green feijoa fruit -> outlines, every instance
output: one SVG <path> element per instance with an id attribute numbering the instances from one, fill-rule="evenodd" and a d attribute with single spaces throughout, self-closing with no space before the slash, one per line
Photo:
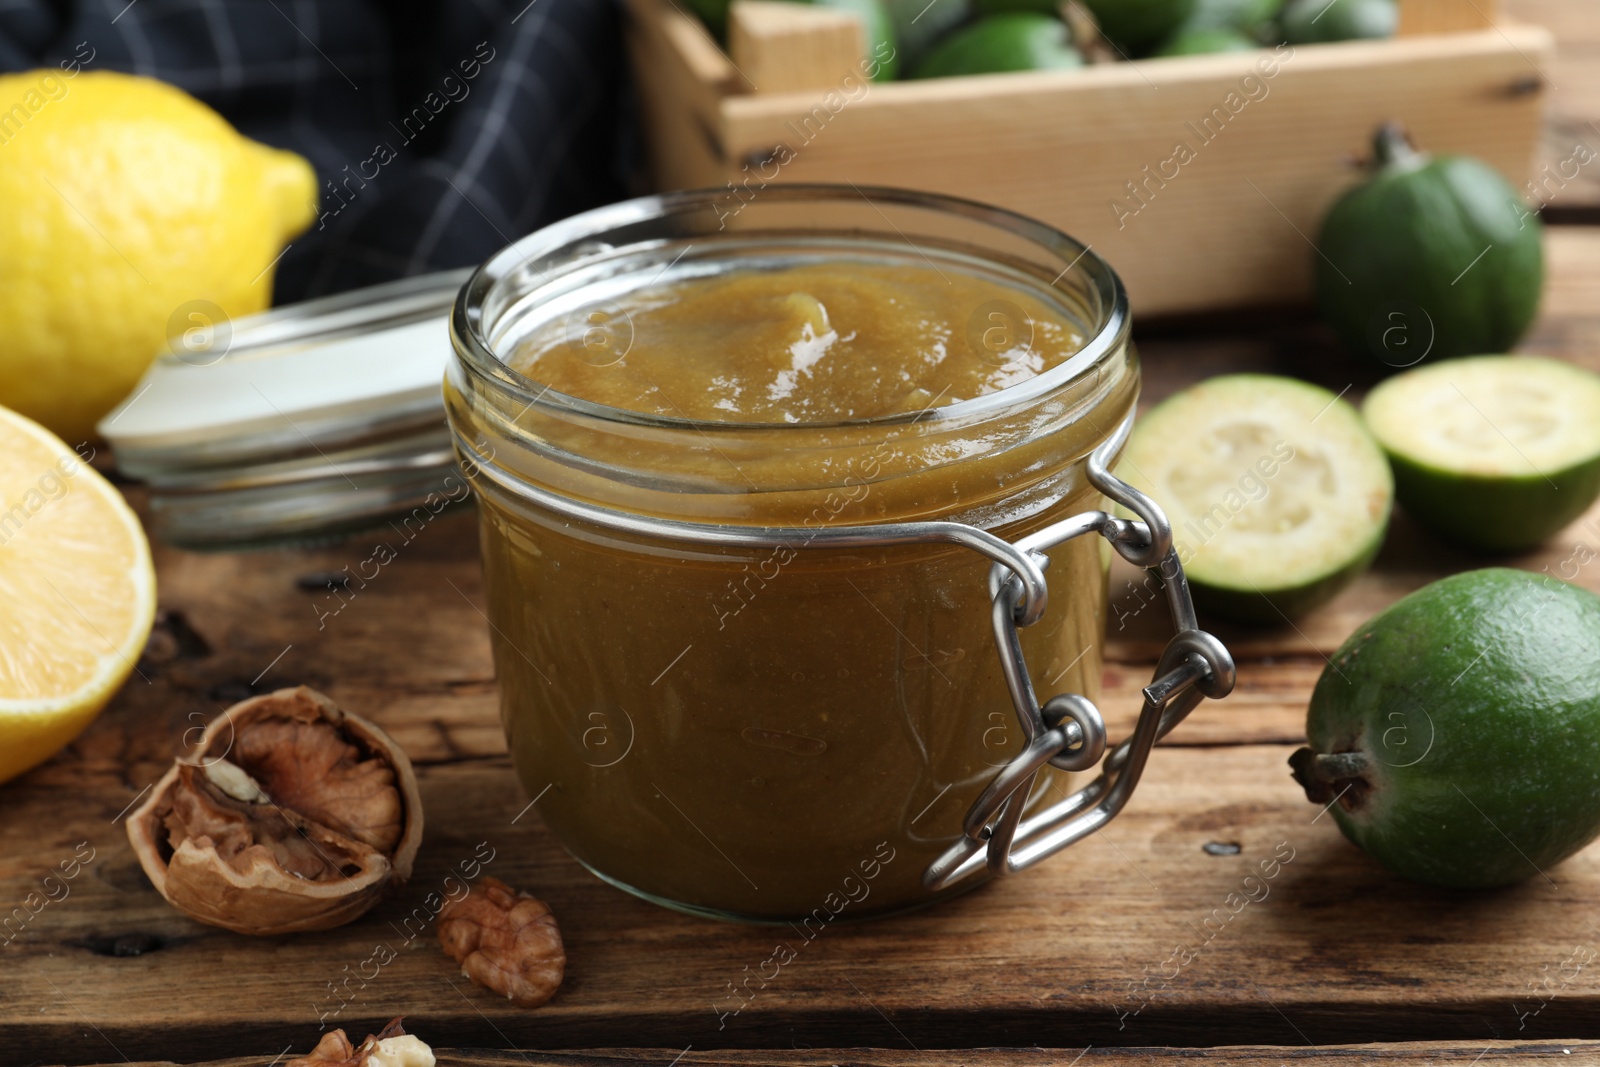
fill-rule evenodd
<path id="1" fill-rule="evenodd" d="M 1206 29 L 1232 29 L 1253 35 L 1264 25 L 1271 22 L 1281 11 L 1284 0 L 1197 0 L 1193 11 L 1180 27 L 1178 31 Z"/>
<path id="2" fill-rule="evenodd" d="M 1084 0 L 1085 6 L 1092 12 L 1103 34 L 1128 56 L 1142 55 L 1172 34 L 1193 12 L 1197 0 Z"/>
<path id="3" fill-rule="evenodd" d="M 1211 378 L 1160 403 L 1137 422 L 1118 468 L 1119 474 L 1164 507 L 1197 604 L 1208 613 L 1247 622 L 1281 624 L 1327 601 L 1367 568 L 1381 545 L 1393 499 L 1389 465 L 1354 409 L 1325 389 L 1289 378 L 1243 374 Z"/>
<path id="4" fill-rule="evenodd" d="M 900 66 L 903 71 L 913 69 L 935 42 L 949 32 L 969 20 L 973 13 L 970 0 L 884 0 L 900 51 Z"/>
<path id="5" fill-rule="evenodd" d="M 989 73 L 1074 68 L 1084 65 L 1083 57 L 1072 44 L 1069 27 L 1059 19 L 1039 14 L 1013 13 L 983 18 L 956 32 L 935 46 L 911 73 L 916 78 L 946 77 Z"/>
<path id="6" fill-rule="evenodd" d="M 1060 17 L 1062 0 L 971 0 L 973 12 L 980 16 L 1014 13 L 1033 13 Z"/>
<path id="7" fill-rule="evenodd" d="M 1370 429 L 1392 460 L 1398 501 L 1413 518 L 1445 539 L 1476 549 L 1501 552 L 1532 548 L 1577 518 L 1600 496 L 1600 376 L 1570 364 L 1528 356 L 1485 356 L 1434 363 L 1387 379 L 1369 395 L 1362 410 Z"/>
<path id="8" fill-rule="evenodd" d="M 702 20 L 713 35 L 720 41 L 726 40 L 728 10 L 731 5 L 731 0 L 683 0 L 688 9 Z"/>
<path id="9" fill-rule="evenodd" d="M 1327 214 L 1316 242 L 1315 285 L 1321 315 L 1347 347 L 1393 369 L 1412 365 L 1427 357 L 1435 359 L 1507 351 L 1521 338 L 1536 314 L 1544 280 L 1540 221 L 1524 205 L 1516 190 L 1489 165 L 1465 156 L 1428 156 L 1413 150 L 1400 126 L 1386 123 L 1375 135 L 1375 170 L 1369 180 L 1344 194 Z"/>
<path id="10" fill-rule="evenodd" d="M 1256 41 L 1239 30 L 1226 28 L 1182 29 L 1170 38 L 1153 54 L 1166 57 L 1224 52 L 1254 50 L 1261 47 Z"/>
<path id="11" fill-rule="evenodd" d="M 1600 828 L 1600 597 L 1545 575 L 1495 568 L 1456 574 L 1411 593 L 1360 627 L 1335 654 L 1313 690 L 1307 717 L 1308 743 L 1289 762 L 1311 801 L 1330 808 L 1344 834 L 1390 871 L 1421 882 L 1456 888 L 1500 887 L 1536 875 L 1586 845 Z"/>
<path id="12" fill-rule="evenodd" d="M 1292 44 L 1313 44 L 1358 39 L 1392 38 L 1398 28 L 1399 10 L 1395 0 L 1290 0 L 1281 16 L 1280 24 L 1287 41 Z"/>

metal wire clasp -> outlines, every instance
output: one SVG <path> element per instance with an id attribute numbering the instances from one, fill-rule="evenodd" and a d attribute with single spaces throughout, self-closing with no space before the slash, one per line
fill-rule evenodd
<path id="1" fill-rule="evenodd" d="M 1087 478 L 1095 488 L 1139 517 L 1128 521 L 1099 510 L 1070 517 L 1011 543 L 978 526 L 943 520 L 822 528 L 783 528 L 691 523 L 605 508 L 540 488 L 480 454 L 455 430 L 457 448 L 481 488 L 487 485 L 569 519 L 635 535 L 711 547 L 764 548 L 804 544 L 818 549 L 942 542 L 967 547 L 994 561 L 988 576 L 994 634 L 1006 683 L 1028 743 L 1023 752 L 1003 767 L 967 812 L 962 837 L 926 869 L 922 880 L 930 890 L 946 887 L 986 866 L 997 875 L 1021 870 L 1099 829 L 1122 809 L 1140 778 L 1151 748 L 1205 697 L 1224 698 L 1236 680 L 1232 657 L 1215 637 L 1198 629 L 1184 571 L 1173 545 L 1169 521 L 1155 502 L 1111 474 L 1108 468 L 1131 432 L 1132 416 L 1087 459 Z M 1040 705 L 1020 646 L 1019 631 L 1042 618 L 1047 604 L 1047 549 L 1093 532 L 1102 535 L 1124 559 L 1154 571 L 1164 586 L 1177 633 L 1161 655 L 1134 732 L 1108 755 L 1103 718 L 1092 702 L 1078 694 L 1059 694 Z M 1045 765 L 1084 771 L 1103 761 L 1100 774 L 1092 783 L 1050 808 L 1023 820 L 1023 812 L 1038 771 Z"/>
<path id="2" fill-rule="evenodd" d="M 1004 766 L 970 808 L 963 823 L 963 836 L 927 868 L 922 881 L 931 891 L 945 888 L 984 868 L 997 875 L 1017 872 L 1097 831 L 1122 810 L 1140 779 L 1152 747 L 1207 697 L 1219 699 L 1231 692 L 1236 678 L 1232 657 L 1219 640 L 1198 628 L 1186 577 L 1172 541 L 1170 522 L 1157 504 L 1109 471 L 1132 425 L 1127 423 L 1090 456 L 1086 472 L 1092 486 L 1139 517 L 1128 521 L 1099 510 L 1076 515 L 1016 541 L 1014 547 L 1041 571 L 1049 564 L 1044 551 L 1091 532 L 1105 537 L 1122 557 L 1155 573 L 1164 587 L 1176 632 L 1160 657 L 1134 732 L 1106 756 L 1107 742 L 1103 718 L 1093 703 L 1077 693 L 1058 694 L 1040 705 L 1021 648 L 1019 631 L 1042 617 L 1045 589 L 1030 593 L 1034 576 L 999 559 L 989 570 L 993 630 L 1005 680 L 1027 742 L 1024 751 Z M 1093 781 L 1064 800 L 1024 820 L 1023 813 L 1037 774 L 1046 764 L 1070 771 L 1086 770 L 1102 762 L 1101 772 Z"/>

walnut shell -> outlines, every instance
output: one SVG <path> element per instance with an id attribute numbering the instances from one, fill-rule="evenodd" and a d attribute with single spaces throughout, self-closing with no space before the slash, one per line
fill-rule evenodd
<path id="1" fill-rule="evenodd" d="M 167 902 L 199 922 L 261 936 L 328 929 L 352 921 L 375 905 L 388 887 L 408 880 L 423 833 L 423 816 L 413 768 L 401 748 L 372 722 L 342 710 L 324 695 L 302 686 L 255 697 L 233 706 L 206 727 L 194 760 L 179 759 L 127 821 L 128 836 L 146 873 Z"/>

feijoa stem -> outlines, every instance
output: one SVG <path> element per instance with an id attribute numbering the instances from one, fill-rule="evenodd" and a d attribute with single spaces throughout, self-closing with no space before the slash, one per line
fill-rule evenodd
<path id="1" fill-rule="evenodd" d="M 1397 121 L 1389 121 L 1382 124 L 1374 134 L 1373 145 L 1375 166 L 1385 170 L 1413 170 L 1425 165 L 1428 157 L 1414 147 L 1405 128 Z"/>
<path id="2" fill-rule="evenodd" d="M 1358 750 L 1334 753 L 1319 753 L 1303 746 L 1291 755 L 1289 762 L 1294 779 L 1305 791 L 1307 798 L 1313 803 L 1328 804 L 1337 798 L 1342 801 L 1347 810 L 1359 805 L 1372 787 L 1366 776 L 1370 763 L 1367 754 Z"/>

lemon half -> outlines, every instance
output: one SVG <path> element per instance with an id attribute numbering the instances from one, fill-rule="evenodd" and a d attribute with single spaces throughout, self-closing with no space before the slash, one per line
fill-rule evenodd
<path id="1" fill-rule="evenodd" d="M 0 407 L 0 781 L 8 780 L 50 757 L 84 729 L 133 671 L 151 630 L 156 603 L 155 580 L 149 547 L 138 518 L 115 489 L 59 438 L 27 418 Z"/>

